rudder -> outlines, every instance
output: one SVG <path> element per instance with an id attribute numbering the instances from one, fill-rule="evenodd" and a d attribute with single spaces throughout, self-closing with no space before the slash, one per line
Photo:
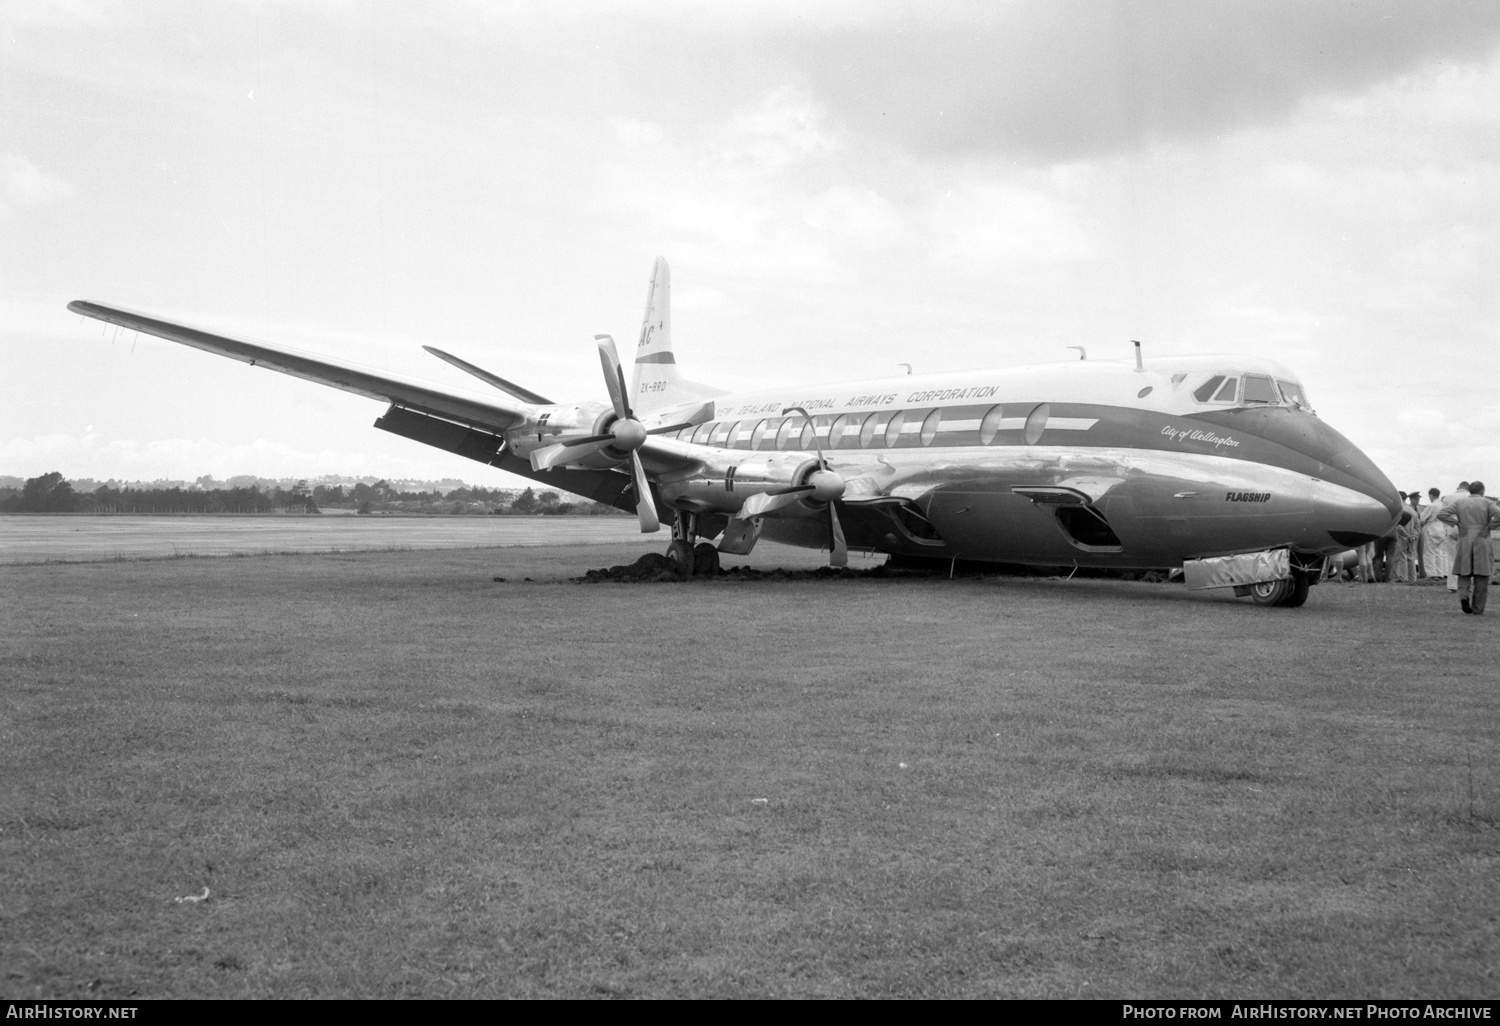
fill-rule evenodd
<path id="1" fill-rule="evenodd" d="M 659 256 L 655 262 L 646 300 L 644 316 L 636 352 L 630 390 L 632 409 L 639 415 L 645 415 L 690 401 L 702 401 L 725 392 L 682 379 L 672 347 L 670 305 L 670 272 L 665 259 Z"/>

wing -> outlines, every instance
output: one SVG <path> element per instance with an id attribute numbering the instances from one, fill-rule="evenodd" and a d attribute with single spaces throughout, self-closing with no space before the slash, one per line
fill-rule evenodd
<path id="1" fill-rule="evenodd" d="M 503 431 L 525 420 L 527 406 L 488 402 L 452 395 L 415 384 L 351 368 L 128 311 L 81 300 L 68 303 L 69 311 L 265 368 L 413 410 L 495 432 Z"/>

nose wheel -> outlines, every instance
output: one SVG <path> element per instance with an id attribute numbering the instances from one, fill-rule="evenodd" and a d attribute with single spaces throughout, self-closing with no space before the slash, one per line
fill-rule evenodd
<path id="1" fill-rule="evenodd" d="M 1294 571 L 1292 579 L 1260 583 L 1251 586 L 1250 595 L 1254 604 L 1262 606 L 1278 606 L 1292 608 L 1300 607 L 1306 602 L 1311 582 L 1310 576 L 1306 573 Z"/>

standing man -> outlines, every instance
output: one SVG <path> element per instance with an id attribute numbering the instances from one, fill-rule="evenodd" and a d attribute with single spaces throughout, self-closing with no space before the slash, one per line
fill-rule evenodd
<path id="1" fill-rule="evenodd" d="M 1426 576 L 1436 578 L 1445 578 L 1450 572 L 1452 559 L 1452 542 L 1447 538 L 1448 530 L 1446 525 L 1437 520 L 1437 514 L 1441 511 L 1443 504 L 1439 490 L 1435 487 L 1428 490 L 1428 505 L 1423 508 L 1420 519 L 1423 536 L 1423 569 Z"/>
<path id="2" fill-rule="evenodd" d="M 1395 532 L 1396 544 L 1388 568 L 1387 581 L 1410 583 L 1416 581 L 1417 571 L 1416 552 L 1421 533 L 1417 522 L 1420 510 L 1416 505 L 1418 494 L 1414 492 L 1409 496 L 1412 506 L 1402 510 Z"/>
<path id="3" fill-rule="evenodd" d="M 1460 604 L 1464 613 L 1482 614 L 1485 608 L 1488 586 L 1493 567 L 1490 531 L 1500 525 L 1500 503 L 1485 497 L 1483 482 L 1476 481 L 1468 485 L 1469 494 L 1446 504 L 1438 516 L 1442 522 L 1458 527 L 1458 535 L 1453 571 L 1461 581 Z"/>
<path id="4" fill-rule="evenodd" d="M 1446 542 L 1452 543 L 1446 546 L 1450 559 L 1450 564 L 1447 574 L 1447 587 L 1450 592 L 1458 592 L 1458 575 L 1452 564 L 1452 560 L 1456 559 L 1456 547 L 1457 530 L 1448 531 Z M 1442 508 L 1446 508 L 1453 503 L 1469 494 L 1469 481 L 1462 481 L 1456 491 L 1442 498 Z M 1450 520 L 1444 523 L 1452 523 Z"/>
<path id="5" fill-rule="evenodd" d="M 1413 580 L 1417 581 L 1426 577 L 1425 564 L 1425 533 L 1423 529 L 1425 509 L 1421 504 L 1421 494 L 1419 490 L 1415 490 L 1408 494 L 1409 503 L 1416 517 L 1416 537 L 1414 545 L 1414 567 Z"/>

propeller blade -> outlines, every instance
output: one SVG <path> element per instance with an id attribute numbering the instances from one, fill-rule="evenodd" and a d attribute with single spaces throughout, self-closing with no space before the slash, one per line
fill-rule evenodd
<path id="1" fill-rule="evenodd" d="M 835 504 L 830 502 L 828 507 L 830 530 L 830 565 L 836 567 L 846 567 L 848 563 L 848 551 L 846 542 L 836 510 Z"/>
<path id="2" fill-rule="evenodd" d="M 612 433 L 607 434 L 584 436 L 561 436 L 556 439 L 555 443 L 570 447 L 600 442 L 607 442 L 615 440 L 616 436 Z"/>
<path id="3" fill-rule="evenodd" d="M 621 419 L 632 419 L 633 416 L 628 403 L 624 376 L 614 341 L 610 335 L 596 335 L 595 339 L 597 344 L 606 383 L 616 415 Z"/>
<path id="4" fill-rule="evenodd" d="M 800 406 L 793 406 L 782 409 L 783 415 L 795 412 L 801 415 L 810 425 L 814 424 L 813 416 Z M 820 467 L 826 470 L 830 466 L 817 440 L 816 431 L 814 431 L 813 442 Z"/>
<path id="5" fill-rule="evenodd" d="M 570 463 L 608 447 L 614 440 L 614 435 L 605 435 L 570 443 L 558 443 L 533 450 L 530 454 L 530 460 L 533 470 L 539 471 Z"/>
<path id="6" fill-rule="evenodd" d="M 735 515 L 738 519 L 751 519 L 797 502 L 804 494 L 813 491 L 811 487 L 806 486 L 798 488 L 785 489 L 752 495 L 745 500 L 740 509 Z"/>
<path id="7" fill-rule="evenodd" d="M 634 485 L 638 496 L 637 509 L 642 533 L 654 533 L 660 529 L 660 523 L 652 497 L 649 482 L 638 454 L 632 451 L 631 458 Z"/>

